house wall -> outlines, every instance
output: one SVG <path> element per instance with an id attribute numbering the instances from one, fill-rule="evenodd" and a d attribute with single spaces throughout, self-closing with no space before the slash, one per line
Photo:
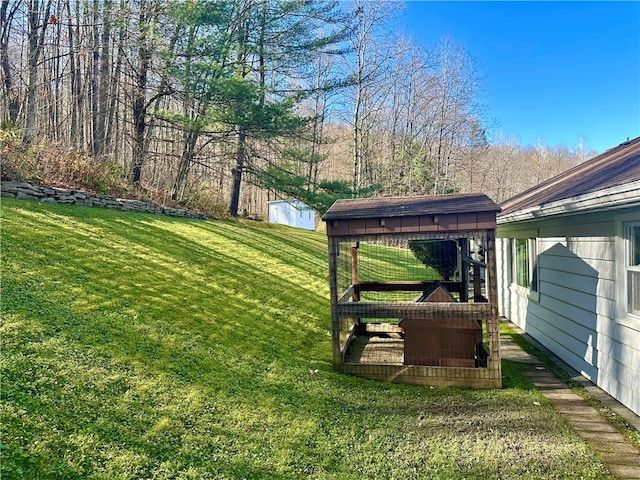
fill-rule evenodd
<path id="1" fill-rule="evenodd" d="M 499 225 L 497 231 L 497 247 L 499 302 L 499 312 L 518 325 L 574 368 L 640 416 L 640 413 L 640 319 L 627 316 L 616 302 L 620 296 L 615 287 L 620 284 L 621 242 L 621 221 L 640 218 L 640 210 L 636 207 L 615 211 L 555 217 L 541 220 Z M 513 284 L 510 238 L 531 238 L 536 239 L 539 286 L 537 292 Z"/>

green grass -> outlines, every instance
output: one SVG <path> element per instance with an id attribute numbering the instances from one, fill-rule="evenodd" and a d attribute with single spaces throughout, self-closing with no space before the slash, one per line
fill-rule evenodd
<path id="1" fill-rule="evenodd" d="M 425 266 L 413 253 L 409 248 L 403 248 L 360 242 L 358 250 L 358 276 L 360 281 L 421 281 L 442 280 L 442 278 L 433 268 Z M 414 301 L 420 292 L 395 291 L 391 292 L 366 291 L 361 293 L 361 300 L 366 301 Z M 352 282 L 350 243 L 342 243 L 340 255 L 338 259 L 338 276 L 340 280 L 340 287 L 345 290 Z"/>
<path id="2" fill-rule="evenodd" d="M 82 207 L 59 206 L 2 199 L 1 448 L 1 479 L 240 479 L 315 479 L 609 478 L 603 465 L 523 376 L 520 364 L 504 362 L 505 388 L 500 390 L 442 389 L 379 383 L 338 374 L 331 369 L 330 326 L 325 237 L 320 234 L 257 222 L 192 221 Z"/>
<path id="3" fill-rule="evenodd" d="M 630 443 L 640 449 L 640 432 L 633 427 L 627 420 L 617 414 L 610 408 L 597 399 L 585 389 L 584 384 L 578 382 L 557 364 L 545 355 L 545 353 L 528 341 L 520 334 L 510 327 L 503 323 L 500 327 L 501 329 L 501 335 L 506 335 L 510 337 L 513 342 L 525 351 L 537 357 L 545 366 L 549 370 L 559 379 L 566 384 L 593 407 L 622 433 Z"/>
<path id="4" fill-rule="evenodd" d="M 442 277 L 430 267 L 428 267 L 418 260 L 410 249 L 373 244 L 361 242 L 359 250 L 359 260 L 360 266 L 359 270 L 360 280 L 365 281 L 395 280 L 412 281 L 425 281 L 442 279 Z"/>

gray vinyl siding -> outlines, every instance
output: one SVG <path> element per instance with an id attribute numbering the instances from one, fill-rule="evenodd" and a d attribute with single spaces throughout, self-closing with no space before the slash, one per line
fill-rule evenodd
<path id="1" fill-rule="evenodd" d="M 545 337 L 542 343 L 554 345 L 554 350 L 559 350 L 568 363 L 591 379 L 595 376 L 595 367 L 597 367 L 597 356 L 594 351 L 595 340 L 598 272 L 565 246 L 557 244 L 539 254 L 539 274 L 540 278 L 539 301 L 530 303 L 525 320 L 530 328 L 537 330 L 538 336 Z"/>
<path id="2" fill-rule="evenodd" d="M 498 226 L 497 256 L 498 262 L 499 307 L 501 314 L 518 325 L 569 364 L 640 416 L 640 320 L 628 317 L 624 319 L 617 319 L 616 264 L 616 223 L 613 211 L 589 215 L 585 214 Z M 537 238 L 539 287 L 537 295 L 512 283 L 509 243 L 512 238 Z"/>

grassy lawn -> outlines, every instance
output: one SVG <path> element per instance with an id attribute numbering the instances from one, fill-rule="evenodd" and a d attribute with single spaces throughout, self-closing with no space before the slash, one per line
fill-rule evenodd
<path id="1" fill-rule="evenodd" d="M 609 478 L 599 459 L 572 431 L 524 377 L 519 364 L 504 362 L 505 387 L 500 390 L 440 389 L 379 383 L 338 374 L 331 369 L 330 323 L 325 235 L 259 222 L 193 221 L 80 207 L 54 206 L 2 199 L 1 448 L 1 479 L 233 479 L 248 478 L 283 479 L 463 479 Z"/>

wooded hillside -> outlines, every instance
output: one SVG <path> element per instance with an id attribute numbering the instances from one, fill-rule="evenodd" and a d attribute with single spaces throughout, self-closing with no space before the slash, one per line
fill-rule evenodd
<path id="1" fill-rule="evenodd" d="M 157 0 L 3 0 L 0 9 L 1 135 L 28 148 L 42 148 L 43 141 L 89 159 L 94 166 L 118 173 L 132 189 L 152 189 L 180 202 L 202 195 L 234 214 L 264 213 L 267 200 L 295 196 L 322 211 L 336 198 L 370 195 L 403 195 L 482 191 L 498 202 L 591 156 L 584 148 L 538 146 L 523 148 L 516 140 L 496 138 L 482 96 L 482 70 L 466 47 L 447 37 L 434 45 L 417 45 L 396 30 L 403 5 L 398 2 L 371 2 L 235 0 L 220 2 Z M 11 159 L 12 149 L 3 151 L 4 160 Z"/>

